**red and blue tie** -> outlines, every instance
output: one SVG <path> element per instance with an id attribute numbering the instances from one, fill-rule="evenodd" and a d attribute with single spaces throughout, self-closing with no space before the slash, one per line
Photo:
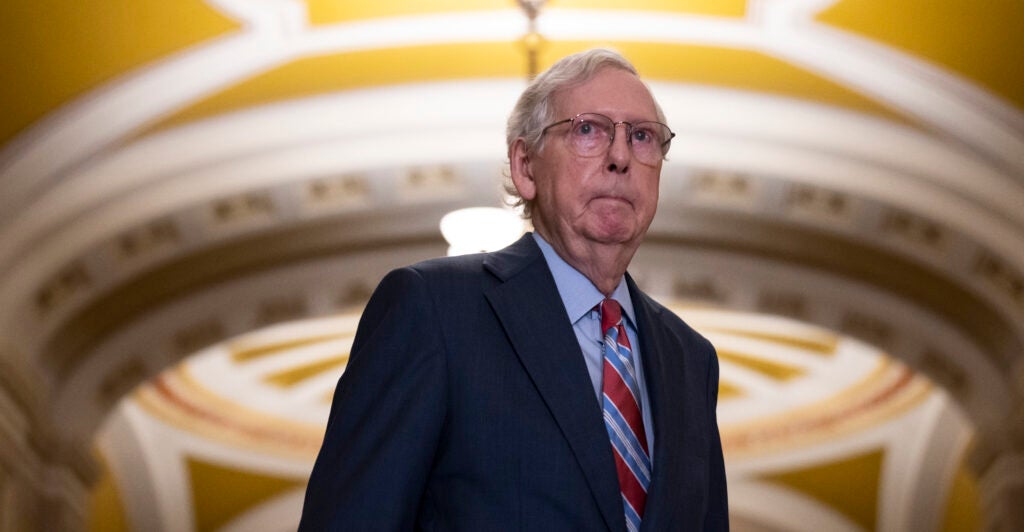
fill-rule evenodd
<path id="1" fill-rule="evenodd" d="M 622 319 L 620 304 L 612 299 L 605 299 L 600 303 L 601 325 L 604 336 L 604 353 L 602 395 L 604 421 L 612 445 L 624 506 L 627 528 L 634 532 L 639 530 L 651 474 L 651 468 L 646 437 L 641 414 L 638 385 L 630 344 Z"/>

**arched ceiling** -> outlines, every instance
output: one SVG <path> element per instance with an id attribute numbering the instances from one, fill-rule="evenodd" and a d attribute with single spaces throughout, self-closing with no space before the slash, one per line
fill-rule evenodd
<path id="1" fill-rule="evenodd" d="M 0 380 L 33 419 L 57 418 L 57 439 L 89 438 L 123 394 L 203 348 L 275 323 L 353 312 L 387 268 L 444 252 L 436 221 L 451 208 L 499 204 L 505 118 L 526 80 L 528 20 L 512 0 L 341 2 L 325 0 L 12 1 L 0 6 L 0 29 L 14 45 L 0 51 L 0 363 Z M 667 299 L 744 313 L 784 315 L 852 345 L 857 337 L 930 377 L 982 435 L 972 466 L 981 473 L 1001 450 L 1024 447 L 1024 324 L 1024 76 L 1024 7 L 1014 0 L 981 3 L 865 0 L 666 1 L 550 0 L 537 19 L 539 66 L 592 45 L 614 46 L 631 58 L 648 80 L 678 135 L 664 169 L 659 215 L 632 271 L 647 289 Z M 867 451 L 833 456 L 834 472 L 813 468 L 786 478 L 781 464 L 772 485 L 805 486 L 858 467 L 878 470 L 880 455 Z M 827 522 L 869 526 L 863 518 L 833 521 L 806 500 L 749 479 L 744 488 L 792 506 L 746 508 L 787 523 L 777 508 L 803 508 Z M 181 470 L 202 478 L 232 476 L 210 461 L 184 462 Z M 743 375 L 741 359 L 783 380 L 788 371 L 727 350 Z M 742 387 L 726 381 L 724 397 L 737 402 Z M 846 508 L 847 515 L 872 515 L 871 509 Z M 877 417 L 871 431 L 893 428 Z M 292 487 L 273 480 L 267 493 Z M 274 513 L 249 514 L 256 522 Z"/>
<path id="2" fill-rule="evenodd" d="M 0 101 L 5 102 L 0 140 L 7 141 L 61 106 L 136 70 L 247 32 L 245 24 L 256 24 L 273 10 L 306 11 L 295 15 L 310 33 L 396 19 L 398 23 L 416 24 L 415 17 L 437 17 L 445 31 L 460 34 L 458 15 L 487 14 L 520 22 L 512 0 L 420 2 L 404 1 L 364 3 L 321 0 L 268 2 L 247 6 L 242 2 L 186 0 L 172 5 L 159 1 L 67 2 L 56 0 L 33 2 L 18 0 L 6 3 L 0 30 L 19 46 L 6 47 L 0 54 L 7 82 L 0 89 Z M 988 2 L 983 6 L 962 2 L 933 3 L 922 0 L 894 3 L 881 0 L 847 0 L 832 2 L 790 2 L 798 9 L 807 10 L 824 29 L 840 30 L 911 55 L 976 84 L 1019 109 L 1024 103 L 1024 80 L 1019 69 L 1003 68 L 1020 62 L 1024 43 L 1024 27 L 1017 4 L 1011 0 Z M 394 44 L 381 42 L 376 53 L 361 53 L 358 46 L 297 65 L 263 73 L 221 95 L 221 104 L 207 103 L 207 112 L 359 86 L 437 79 L 523 75 L 522 47 L 508 32 L 498 38 L 458 39 L 466 42 L 418 50 L 414 38 Z M 734 46 L 702 47 L 698 38 L 676 50 L 631 55 L 648 78 L 757 89 L 847 105 L 871 106 L 810 74 L 784 68 L 757 53 L 737 54 Z M 555 0 L 545 10 L 628 10 L 630 15 L 690 17 L 721 26 L 745 24 L 773 2 L 649 1 L 632 2 Z M 564 54 L 566 48 L 556 43 L 542 52 L 545 63 Z M 234 91 L 250 97 L 225 103 Z M 322 69 L 323 76 L 302 76 L 303 71 Z M 720 59 L 733 62 L 719 65 L 737 68 L 712 68 Z M 632 42 L 649 41 L 636 34 Z"/>

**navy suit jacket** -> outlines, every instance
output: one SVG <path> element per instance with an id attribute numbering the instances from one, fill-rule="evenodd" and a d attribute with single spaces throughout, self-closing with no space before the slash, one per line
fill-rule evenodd
<path id="1" fill-rule="evenodd" d="M 390 272 L 375 291 L 360 321 L 348 365 L 336 390 L 324 441 L 307 486 L 300 530 L 423 530 L 626 531 L 612 450 L 580 348 L 543 254 L 528 234 L 511 246 L 495 253 L 432 260 Z M 655 433 L 651 480 L 642 530 L 728 530 L 726 482 L 716 415 L 718 364 L 713 346 L 673 314 L 639 290 L 626 276 L 635 309 Z"/>

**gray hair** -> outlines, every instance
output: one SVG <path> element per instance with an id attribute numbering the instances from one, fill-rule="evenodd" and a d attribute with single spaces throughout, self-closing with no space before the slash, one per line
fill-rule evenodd
<path id="1" fill-rule="evenodd" d="M 513 144 L 519 137 L 524 139 L 527 149 L 540 151 L 543 147 L 543 128 L 554 120 L 552 100 L 557 92 L 588 82 L 603 68 L 616 68 L 639 76 L 635 67 L 619 53 L 609 49 L 595 48 L 564 57 L 534 79 L 520 96 L 507 122 L 506 137 L 507 147 L 510 151 Z M 524 200 L 519 194 L 508 175 L 504 184 L 505 191 L 511 196 L 511 206 L 516 207 L 523 206 L 523 217 L 529 219 L 532 213 L 533 201 Z M 660 122 L 666 123 L 661 107 L 655 102 L 657 118 Z"/>

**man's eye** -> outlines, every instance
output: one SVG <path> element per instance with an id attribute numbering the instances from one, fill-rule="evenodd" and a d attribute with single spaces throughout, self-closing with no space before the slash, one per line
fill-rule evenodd
<path id="1" fill-rule="evenodd" d="M 652 133 L 648 130 L 641 129 L 633 131 L 633 142 L 646 143 L 650 142 L 653 138 Z"/>
<path id="2" fill-rule="evenodd" d="M 584 122 L 579 124 L 577 131 L 579 134 L 586 135 L 590 135 L 594 132 L 595 128 L 592 124 L 587 122 Z"/>

